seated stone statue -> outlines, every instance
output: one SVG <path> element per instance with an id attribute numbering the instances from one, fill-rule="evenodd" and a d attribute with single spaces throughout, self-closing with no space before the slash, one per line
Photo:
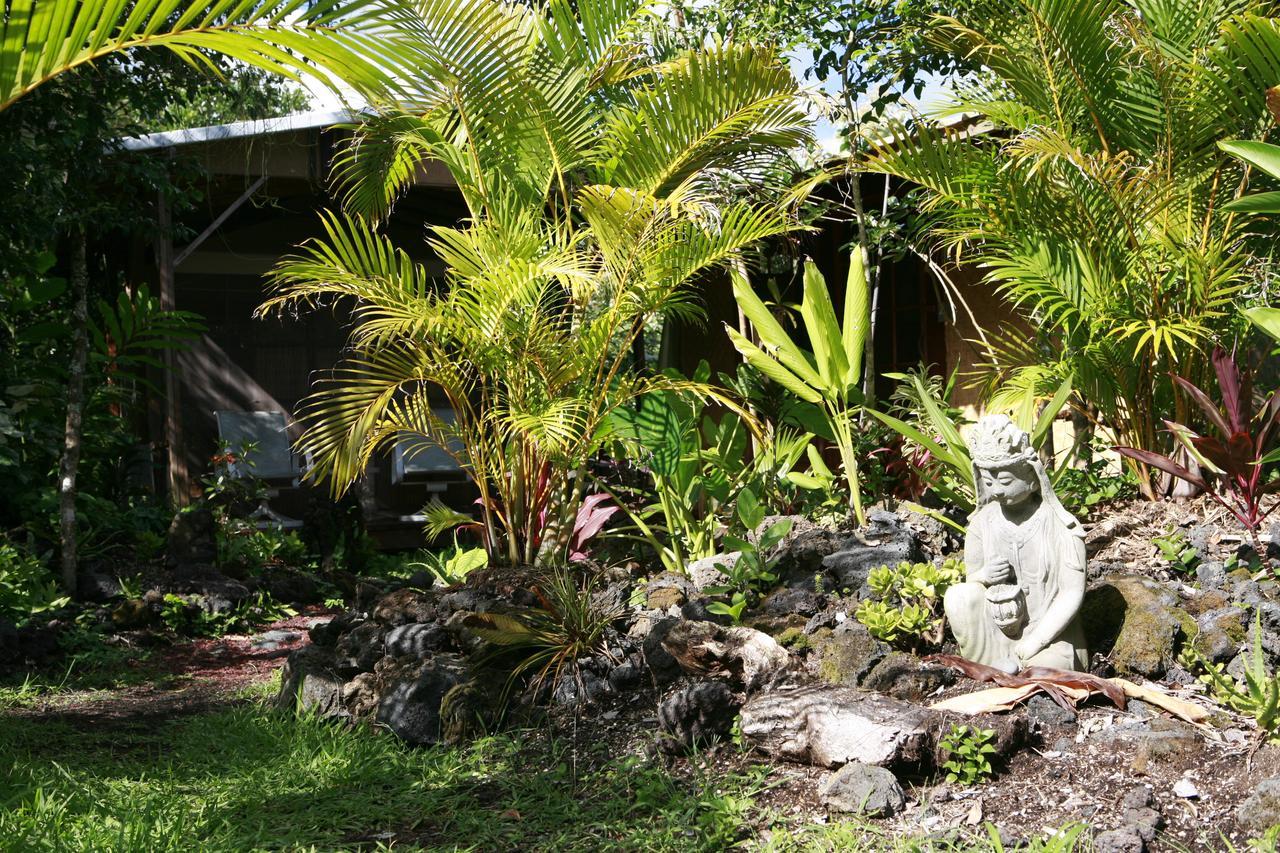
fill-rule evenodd
<path id="1" fill-rule="evenodd" d="M 1026 434 L 1001 414 L 981 418 L 969 441 L 977 492 L 977 509 L 971 517 L 965 543 L 966 581 L 947 590 L 944 599 L 945 615 L 958 642 L 962 657 L 1012 673 L 1030 665 L 1072 670 L 1087 670 L 1088 657 L 1078 613 L 1084 595 L 1086 559 L 1083 528 L 1055 497 L 1047 475 Z"/>

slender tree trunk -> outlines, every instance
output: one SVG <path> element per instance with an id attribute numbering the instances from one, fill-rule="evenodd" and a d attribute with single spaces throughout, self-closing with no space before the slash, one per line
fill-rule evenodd
<path id="1" fill-rule="evenodd" d="M 78 528 L 76 511 L 77 477 L 82 448 L 85 395 L 85 376 L 88 358 L 88 320 L 87 297 L 88 283 L 86 235 L 82 225 L 72 234 L 72 252 L 70 268 L 70 283 L 72 291 L 72 321 L 73 341 L 67 388 L 67 408 L 64 435 L 64 445 L 59 468 L 59 508 L 62 581 L 68 593 L 77 594 Z"/>

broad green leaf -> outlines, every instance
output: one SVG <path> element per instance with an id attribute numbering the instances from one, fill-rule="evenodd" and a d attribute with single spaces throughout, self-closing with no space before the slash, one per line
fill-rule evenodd
<path id="1" fill-rule="evenodd" d="M 840 396 L 846 386 L 849 367 L 831 299 L 824 277 L 812 261 L 806 261 L 804 267 L 804 294 L 800 309 L 821 375 L 829 395 Z"/>
<path id="2" fill-rule="evenodd" d="M 1236 140 L 1218 142 L 1221 149 L 1275 177 L 1280 178 L 1280 146 L 1261 142 Z"/>
<path id="3" fill-rule="evenodd" d="M 807 402 L 817 404 L 822 402 L 823 396 L 814 386 L 807 383 L 734 329 L 726 325 L 726 331 L 734 345 L 750 364 L 794 394 Z"/>
<path id="4" fill-rule="evenodd" d="M 1260 330 L 1278 342 L 1280 342 L 1280 308 L 1259 307 L 1246 310 L 1243 312 L 1247 319 Z"/>
<path id="5" fill-rule="evenodd" d="M 1268 191 L 1245 196 L 1223 205 L 1222 209 L 1226 211 L 1265 214 L 1275 214 L 1280 213 L 1280 191 Z"/>
<path id="6" fill-rule="evenodd" d="M 763 302 L 755 293 L 749 282 L 739 269 L 733 268 L 730 272 L 735 298 L 739 307 L 755 329 L 764 348 L 776 354 L 777 360 L 800 379 L 814 389 L 823 388 L 822 378 L 814 368 L 807 354 L 794 343 Z"/>
<path id="7" fill-rule="evenodd" d="M 1055 393 L 1054 397 L 1046 404 L 1035 424 L 1030 436 L 1031 445 L 1038 449 L 1052 428 L 1054 422 L 1073 392 L 1071 380 L 1068 378 L 1063 381 Z"/>
<path id="8" fill-rule="evenodd" d="M 842 341 L 849 371 L 846 381 L 846 385 L 855 385 L 861 378 L 863 357 L 870 326 L 870 290 L 862 250 L 855 248 L 850 254 L 850 266 L 845 295 Z"/>

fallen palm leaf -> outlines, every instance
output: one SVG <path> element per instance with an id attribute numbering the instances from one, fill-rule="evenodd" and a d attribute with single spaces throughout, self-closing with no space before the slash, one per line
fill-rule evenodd
<path id="1" fill-rule="evenodd" d="M 923 662 L 935 663 L 950 667 L 976 681 L 993 683 L 1003 688 L 1031 688 L 1022 701 L 1038 692 L 1043 692 L 1065 709 L 1074 712 L 1077 704 L 1095 693 L 1106 697 L 1122 710 L 1126 707 L 1125 693 L 1121 686 L 1091 674 L 1044 667 L 1029 667 L 1014 675 L 953 655 L 930 655 Z"/>
<path id="2" fill-rule="evenodd" d="M 1121 687 L 1127 697 L 1139 699 L 1164 710 L 1190 723 L 1199 725 L 1212 716 L 1212 711 L 1200 705 L 1183 700 L 1150 686 L 1140 685 L 1121 678 L 1111 678 L 1110 682 Z"/>

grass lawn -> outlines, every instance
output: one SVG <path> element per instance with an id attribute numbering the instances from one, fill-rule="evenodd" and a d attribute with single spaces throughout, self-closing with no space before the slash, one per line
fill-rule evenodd
<path id="1" fill-rule="evenodd" d="M 0 720 L 0 850 L 179 851 L 387 849 L 496 850 L 712 850 L 738 845 L 775 850 L 909 850 L 992 849 L 978 838 L 960 845 L 884 840 L 872 825 L 856 821 L 792 826 L 755 800 L 772 782 L 765 767 L 714 777 L 707 773 L 670 773 L 660 764 L 638 756 L 581 755 L 578 783 L 572 781 L 567 746 L 526 731 L 486 738 L 464 748 L 406 749 L 393 738 L 311 719 L 295 720 L 270 712 L 258 701 L 153 719 L 143 715 L 99 725 L 72 714 L 10 715 Z M 269 683 L 253 690 L 259 699 L 272 688 Z"/>

